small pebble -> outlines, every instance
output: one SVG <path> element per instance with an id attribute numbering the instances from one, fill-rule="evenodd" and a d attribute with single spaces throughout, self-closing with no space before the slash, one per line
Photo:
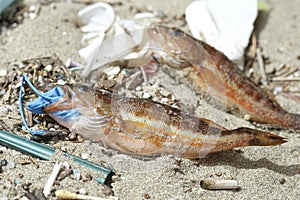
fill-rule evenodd
<path id="1" fill-rule="evenodd" d="M 144 93 L 142 97 L 143 98 L 150 98 L 152 96 L 148 93 Z"/>
<path id="2" fill-rule="evenodd" d="M 56 129 L 52 127 L 48 129 L 50 130 L 48 131 L 54 131 L 52 132 L 56 131 Z"/>
<path id="3" fill-rule="evenodd" d="M 84 159 L 88 159 L 89 155 L 90 154 L 84 153 L 82 155 L 81 153 L 81 158 Z"/>
<path id="4" fill-rule="evenodd" d="M 9 109 L 5 107 L 1 106 L 0 109 L 0 117 L 4 117 L 8 115 Z"/>
<path id="5" fill-rule="evenodd" d="M 8 76 L 7 75 L 7 70 L 5 69 L 1 69 L 0 72 L 0 77 Z"/>
<path id="6" fill-rule="evenodd" d="M 116 74 L 120 73 L 120 67 L 116 66 L 113 66 L 109 67 L 103 70 L 103 72 L 107 74 L 109 76 L 114 75 L 118 75 Z"/>
<path id="7" fill-rule="evenodd" d="M 8 162 L 6 161 L 8 160 L 4 159 L 0 161 L 0 166 L 6 166 Z"/>
<path id="8" fill-rule="evenodd" d="M 266 73 L 269 74 L 273 74 L 275 71 L 275 67 L 272 65 L 266 65 L 265 68 Z"/>
<path id="9" fill-rule="evenodd" d="M 22 180 L 18 179 L 14 179 L 16 180 L 14 181 L 16 185 L 17 185 L 22 183 Z"/>
<path id="10" fill-rule="evenodd" d="M 273 93 L 275 96 L 279 93 L 283 91 L 283 87 L 281 86 L 276 86 L 273 91 Z"/>
<path id="11" fill-rule="evenodd" d="M 24 196 L 19 200 L 30 200 L 25 196 Z"/>
<path id="12" fill-rule="evenodd" d="M 66 83 L 66 81 L 59 79 L 57 82 L 58 85 L 65 85 Z"/>
<path id="13" fill-rule="evenodd" d="M 281 179 L 279 182 L 281 182 L 279 183 L 283 185 L 286 181 L 285 179 Z"/>
<path id="14" fill-rule="evenodd" d="M 67 162 L 63 162 L 63 165 L 66 170 L 70 169 L 70 164 Z"/>
<path id="15" fill-rule="evenodd" d="M 26 66 L 22 63 L 21 63 L 17 66 L 21 69 L 25 67 Z"/>
<path id="16" fill-rule="evenodd" d="M 77 138 L 77 134 L 73 133 L 70 133 L 69 136 L 70 141 L 75 141 Z"/>
<path id="17" fill-rule="evenodd" d="M 74 179 L 78 181 L 80 180 L 81 176 L 80 172 L 78 170 L 74 169 L 73 171 Z"/>
<path id="18" fill-rule="evenodd" d="M 53 68 L 52 65 L 47 65 L 45 68 L 45 69 L 47 72 L 51 72 Z"/>
<path id="19" fill-rule="evenodd" d="M 160 94 L 165 97 L 167 97 L 170 93 L 165 90 L 160 90 Z"/>
<path id="20" fill-rule="evenodd" d="M 79 189 L 79 194 L 84 195 L 88 194 L 87 193 L 87 192 L 84 188 L 80 188 L 82 189 Z"/>
<path id="21" fill-rule="evenodd" d="M 249 114 L 245 114 L 243 118 L 244 118 L 244 120 L 248 121 L 252 118 L 251 117 Z"/>
<path id="22" fill-rule="evenodd" d="M 114 175 L 113 177 L 112 175 L 112 180 L 113 182 L 120 181 L 121 181 L 121 177 L 118 175 Z"/>
<path id="23" fill-rule="evenodd" d="M 169 101 L 169 99 L 167 98 L 162 98 L 161 101 L 161 103 L 168 103 Z"/>
<path id="24" fill-rule="evenodd" d="M 92 180 L 92 176 L 89 174 L 87 174 L 83 176 L 82 179 L 83 182 L 90 181 Z"/>
<path id="25" fill-rule="evenodd" d="M 7 165 L 9 169 L 11 169 L 15 168 L 15 164 L 16 163 L 12 162 Z"/>
<path id="26" fill-rule="evenodd" d="M 137 86 L 135 90 L 137 91 L 141 91 L 142 89 L 142 87 L 141 86 Z"/>

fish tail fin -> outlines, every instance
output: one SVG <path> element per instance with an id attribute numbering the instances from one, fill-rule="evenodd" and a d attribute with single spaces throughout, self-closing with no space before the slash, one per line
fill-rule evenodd
<path id="1" fill-rule="evenodd" d="M 231 131 L 238 132 L 241 134 L 247 134 L 249 139 L 248 140 L 248 144 L 245 146 L 271 146 L 280 145 L 286 142 L 287 142 L 286 138 L 267 132 L 253 129 L 247 128 L 239 128 Z"/>

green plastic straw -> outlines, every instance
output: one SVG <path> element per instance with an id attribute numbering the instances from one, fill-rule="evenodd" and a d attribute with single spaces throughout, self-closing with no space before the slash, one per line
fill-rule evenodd
<path id="1" fill-rule="evenodd" d="M 0 0 L 0 16 L 2 12 L 11 5 L 14 1 L 15 0 Z"/>
<path id="2" fill-rule="evenodd" d="M 6 132 L 7 131 L 0 130 L 0 144 L 17 150 L 22 152 L 44 160 L 48 160 L 49 162 L 51 155 L 52 157 L 55 153 L 55 148 L 50 147 L 46 145 L 30 140 L 24 138 L 14 134 Z M 93 170 L 100 172 L 104 174 L 104 178 L 99 178 L 95 179 L 100 183 L 103 184 L 108 182 L 108 180 L 112 175 L 112 170 L 108 168 L 103 167 L 96 164 L 88 161 L 76 156 L 66 153 L 63 154 L 67 157 L 73 158 L 74 161 Z"/>

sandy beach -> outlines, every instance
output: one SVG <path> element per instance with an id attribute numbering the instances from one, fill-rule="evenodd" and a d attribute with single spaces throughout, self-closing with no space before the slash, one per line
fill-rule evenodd
<path id="1" fill-rule="evenodd" d="M 88 170 L 73 162 L 69 162 L 73 169 L 78 169 L 81 174 L 81 179 L 77 181 L 73 174 L 57 183 L 53 186 L 51 195 L 46 199 L 56 199 L 54 194 L 56 190 L 64 189 L 72 192 L 107 198 L 114 196 L 120 199 L 288 199 L 295 200 L 300 198 L 300 132 L 281 129 L 271 129 L 253 124 L 245 120 L 218 110 L 209 105 L 204 104 L 194 110 L 196 114 L 221 123 L 228 129 L 243 127 L 255 128 L 272 132 L 286 138 L 288 142 L 282 145 L 267 147 L 245 147 L 210 155 L 194 160 L 165 156 L 147 160 L 116 153 L 111 150 L 106 150 L 99 144 L 84 139 L 79 142 L 60 140 L 50 140 L 46 144 L 66 151 L 77 156 L 88 155 L 88 160 L 97 163 L 105 163 L 113 168 L 116 174 L 110 187 L 99 184 L 93 179 L 97 176 L 94 171 Z M 84 3 L 61 1 L 41 5 L 39 14 L 33 19 L 26 18 L 15 27 L 11 27 L 5 32 L 0 34 L 0 69 L 8 69 L 9 65 L 28 59 L 54 55 L 64 62 L 69 58 L 78 62 L 83 62 L 77 51 L 82 47 L 81 40 L 82 34 L 77 23 L 77 12 L 86 6 Z M 277 0 L 264 1 L 270 9 L 267 13 L 260 13 L 255 25 L 258 43 L 261 48 L 264 59 L 269 61 L 271 66 L 280 66 L 293 67 L 299 71 L 300 65 L 300 16 L 299 11 L 300 1 L 294 0 L 281 1 Z M 0 167 L 0 199 L 44 199 L 42 192 L 54 165 L 54 161 L 45 161 L 33 158 L 4 146 L 0 146 L 0 160 L 7 159 L 7 165 Z M 150 9 L 162 12 L 167 16 L 166 24 L 170 27 L 179 27 L 185 31 L 189 31 L 183 16 L 185 7 L 192 1 L 173 1 L 143 0 L 139 1 L 129 0 L 123 1 L 107 0 L 113 7 L 116 14 L 123 18 L 131 18 L 137 11 Z M 237 180 L 239 188 L 235 190 L 208 191 L 200 187 L 200 181 L 208 178 L 220 180 L 224 179 Z M 169 88 L 180 99 L 189 104 L 195 104 L 194 98 L 196 94 L 183 84 L 175 84 L 173 79 L 167 76 L 162 84 Z M 276 99 L 284 109 L 290 112 L 300 114 L 300 100 L 277 94 Z M 7 114 L 0 116 L 6 125 L 14 131 L 14 123 L 22 122 L 17 110 L 9 110 Z M 270 84 L 268 89 L 273 89 L 281 85 L 299 95 L 300 91 L 300 81 L 280 81 Z M 19 131 L 19 135 L 30 139 L 30 134 L 25 131 Z M 34 0 L 24 0 L 25 4 L 30 5 Z M 82 178 L 89 175 L 93 176 L 92 180 Z M 17 102 L 11 108 L 17 108 Z M 4 103 L 0 107 L 5 107 Z"/>

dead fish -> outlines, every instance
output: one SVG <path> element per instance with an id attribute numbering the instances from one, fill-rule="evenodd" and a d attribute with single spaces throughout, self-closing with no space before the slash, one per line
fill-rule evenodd
<path id="1" fill-rule="evenodd" d="M 86 138 L 100 142 L 107 147 L 126 154 L 151 157 L 167 154 L 188 158 L 197 158 L 202 157 L 209 153 L 213 153 L 246 146 L 270 146 L 282 144 L 286 142 L 285 138 L 267 132 L 246 128 L 241 128 L 229 130 L 209 120 L 205 119 L 186 113 L 179 109 L 147 99 L 137 98 L 129 98 L 103 90 L 89 91 L 80 86 L 60 86 L 65 95 L 56 102 L 42 109 L 60 124 L 81 135 Z M 67 110 L 71 110 L 76 111 L 74 115 L 67 118 L 63 118 L 57 114 Z"/>
<path id="2" fill-rule="evenodd" d="M 242 117 L 249 116 L 249 120 L 255 122 L 274 125 L 274 127 L 287 128 L 298 130 L 300 129 L 300 115 L 286 112 L 279 104 L 270 93 L 266 92 L 252 81 L 232 62 L 222 53 L 205 43 L 192 37 L 178 29 L 174 28 L 157 27 L 148 29 L 148 33 L 153 46 L 154 58 L 159 62 L 167 65 L 174 69 L 182 71 L 185 75 L 185 79 L 188 80 L 188 86 L 205 97 L 207 97 L 212 104 L 224 109 L 226 111 Z"/>

